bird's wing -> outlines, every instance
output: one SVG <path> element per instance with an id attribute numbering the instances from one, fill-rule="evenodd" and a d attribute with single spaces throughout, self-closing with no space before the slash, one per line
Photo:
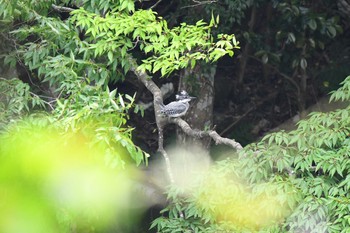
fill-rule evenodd
<path id="1" fill-rule="evenodd" d="M 186 110 L 186 105 L 184 104 L 174 103 L 170 103 L 166 105 L 165 105 L 163 109 L 162 108 L 162 112 L 168 115 L 169 114 L 173 114 L 180 113 Z"/>
<path id="2" fill-rule="evenodd" d="M 184 111 L 186 109 L 186 105 L 185 104 L 172 102 L 173 103 L 170 103 L 166 105 L 165 105 L 164 109 L 169 109 L 167 110 L 172 109 L 176 109 L 180 111 Z"/>

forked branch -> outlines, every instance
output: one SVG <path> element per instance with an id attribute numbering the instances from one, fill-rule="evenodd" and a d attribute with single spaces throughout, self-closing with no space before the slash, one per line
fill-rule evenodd
<path id="1" fill-rule="evenodd" d="M 130 65 L 130 69 L 145 86 L 153 95 L 154 102 L 155 116 L 158 132 L 158 150 L 162 155 L 165 161 L 166 167 L 170 182 L 173 184 L 175 182 L 173 172 L 172 172 L 170 160 L 168 155 L 164 148 L 164 141 L 163 130 L 166 123 L 166 119 L 162 117 L 162 115 L 160 112 L 160 104 L 163 103 L 163 99 L 161 91 L 159 87 L 153 82 L 152 78 L 146 73 L 138 69 L 138 65 L 136 61 L 132 56 L 127 54 L 127 59 Z"/>

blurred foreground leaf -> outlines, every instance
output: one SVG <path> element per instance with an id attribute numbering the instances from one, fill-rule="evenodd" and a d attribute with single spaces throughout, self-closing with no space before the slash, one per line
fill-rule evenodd
<path id="1" fill-rule="evenodd" d="M 130 176 L 137 174 L 129 168 L 116 170 L 106 166 L 101 152 L 98 148 L 93 148 L 87 138 L 78 133 L 72 133 L 61 136 L 58 131 L 51 129 L 44 129 L 38 130 L 33 127 L 31 130 L 13 130 L 0 136 L 0 232 L 6 233 L 71 232 L 100 232 L 111 228 L 116 229 L 119 224 L 125 224 L 124 212 L 130 208 L 131 199 Z"/>

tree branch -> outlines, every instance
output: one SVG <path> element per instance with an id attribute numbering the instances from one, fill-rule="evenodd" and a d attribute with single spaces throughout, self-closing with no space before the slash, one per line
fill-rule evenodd
<path id="1" fill-rule="evenodd" d="M 60 12 L 70 12 L 74 10 L 75 10 L 75 9 L 68 7 L 59 6 L 54 4 L 51 5 L 54 10 Z"/>
<path id="2" fill-rule="evenodd" d="M 152 78 L 146 73 L 138 69 L 138 65 L 136 61 L 130 54 L 126 54 L 126 58 L 131 66 L 130 65 L 130 69 L 145 86 L 153 95 L 154 99 L 154 106 L 156 122 L 158 130 L 158 150 L 164 158 L 168 175 L 170 180 L 171 184 L 175 183 L 173 172 L 172 172 L 170 160 L 168 155 L 164 148 L 164 141 L 163 128 L 167 123 L 167 119 L 163 117 L 160 111 L 160 106 L 163 102 L 162 92 L 158 86 L 153 82 Z"/>
<path id="3" fill-rule="evenodd" d="M 222 131 L 221 130 L 220 135 L 224 135 L 227 132 L 234 126 L 242 119 L 245 117 L 252 111 L 257 107 L 255 106 L 251 107 L 248 110 L 232 123 L 228 126 Z"/>
<path id="4" fill-rule="evenodd" d="M 154 5 L 149 8 L 149 9 L 153 9 L 163 0 L 158 0 Z"/>
<path id="5" fill-rule="evenodd" d="M 216 144 L 222 144 L 230 146 L 234 149 L 238 151 L 242 150 L 243 148 L 240 143 L 239 143 L 232 139 L 226 138 L 221 137 L 216 131 L 212 130 L 205 131 L 201 131 L 196 129 L 192 129 L 188 124 L 188 123 L 180 118 L 170 118 L 168 122 L 173 123 L 179 126 L 187 135 L 199 138 L 206 137 L 210 137 L 214 140 Z"/>
<path id="6" fill-rule="evenodd" d="M 217 1 L 218 0 L 213 0 L 203 1 L 193 0 L 193 1 L 195 4 L 190 5 L 182 7 L 180 8 L 182 9 L 194 7 L 200 6 L 202 5 L 216 3 Z"/>

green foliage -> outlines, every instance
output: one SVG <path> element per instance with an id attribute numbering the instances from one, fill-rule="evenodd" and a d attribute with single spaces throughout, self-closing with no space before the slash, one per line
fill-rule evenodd
<path id="1" fill-rule="evenodd" d="M 7 46 L 6 54 L 0 57 L 5 64 L 15 67 L 17 62 L 24 65 L 33 79 L 48 83 L 52 89 L 54 102 L 47 102 L 39 95 L 32 92 L 29 86 L 16 79 L 2 79 L 0 83 L 0 128 L 7 131 L 30 132 L 33 126 L 58 130 L 65 140 L 69 141 L 71 132 L 79 134 L 88 148 L 95 146 L 101 149 L 105 163 L 112 167 L 124 167 L 130 157 L 137 165 L 146 160 L 147 154 L 132 142 L 132 128 L 127 126 L 128 114 L 134 106 L 134 96 L 123 95 L 107 88 L 109 84 L 123 80 L 131 67 L 150 74 L 159 73 L 165 77 L 175 70 L 190 66 L 194 67 L 198 61 L 213 62 L 226 55 L 232 56 L 238 45 L 234 35 L 220 34 L 214 38 L 212 31 L 218 24 L 219 18 L 211 16 L 209 24 L 199 21 L 192 25 L 184 23 L 170 28 L 164 19 L 151 10 L 136 9 L 133 0 L 114 0 L 12 1 L 0 0 L 1 33 Z M 267 135 L 262 141 L 247 146 L 238 158 L 220 162 L 188 191 L 175 188 L 168 191 L 168 198 L 173 202 L 162 212 L 164 216 L 155 220 L 151 226 L 162 232 L 221 232 L 254 231 L 277 232 L 291 231 L 320 232 L 346 232 L 350 230 L 348 209 L 349 203 L 349 137 L 350 129 L 349 108 L 328 113 L 314 113 L 306 120 L 300 122 L 297 130 L 290 132 L 280 132 Z M 287 3 L 273 1 L 273 8 L 279 16 L 270 29 L 270 38 L 274 38 L 266 48 L 263 43 L 266 38 L 253 32 L 242 31 L 241 35 L 256 48 L 256 56 L 266 63 L 279 66 L 283 72 L 292 73 L 293 69 L 305 70 L 311 66 L 308 60 L 315 56 L 314 52 L 341 32 L 337 17 L 324 17 L 300 0 Z M 246 14 L 245 10 L 253 6 L 258 7 L 263 1 L 236 1 L 222 1 L 231 9 L 237 9 L 236 13 L 224 20 L 240 24 Z M 332 94 L 332 100 L 349 100 L 349 76 L 341 88 Z M 78 8 L 63 20 L 64 16 L 52 10 L 52 3 L 62 6 L 73 4 Z M 44 108 L 49 108 L 50 112 L 35 112 Z M 8 124 L 16 119 L 22 124 Z M 29 167 L 38 163 L 23 163 Z M 10 177 L 3 172 L 1 178 Z"/>
<path id="2" fill-rule="evenodd" d="M 170 189 L 168 194 L 173 203 L 163 210 L 164 213 L 169 213 L 167 217 L 163 216 L 155 220 L 151 227 L 157 227 L 158 232 L 174 232 L 175 229 L 182 229 L 178 232 L 249 232 L 261 230 L 267 232 L 276 232 L 284 227 L 275 224 L 281 222 L 292 213 L 296 205 L 296 203 L 300 201 L 301 195 L 296 185 L 289 181 L 287 176 L 281 175 L 277 175 L 271 176 L 263 182 L 250 182 L 246 165 L 235 159 L 222 161 L 215 165 L 209 173 L 202 177 L 190 190 L 182 191 L 175 189 Z M 186 217 L 183 218 L 178 215 L 181 213 Z"/>
<path id="3" fill-rule="evenodd" d="M 0 5 L 1 9 L 0 14 L 1 19 L 5 21 L 6 22 L 8 22 L 19 19 L 24 20 L 33 19 L 31 18 L 36 16 L 34 15 L 41 14 L 47 14 L 49 9 L 50 9 L 52 3 L 56 2 L 52 0 L 23 0 L 15 1 L 1 0 Z"/>
<path id="4" fill-rule="evenodd" d="M 277 64 L 288 61 L 292 68 L 298 68 L 304 70 L 307 68 L 307 61 L 313 57 L 317 49 L 324 49 L 324 45 L 336 36 L 342 33 L 342 29 L 338 22 L 338 17 L 325 16 L 321 17 L 312 6 L 305 5 L 301 3 L 279 3 L 275 2 L 274 6 L 277 12 L 281 15 L 281 24 L 277 24 L 275 29 L 276 43 L 285 43 L 285 50 L 293 49 L 294 55 L 289 56 L 284 55 L 284 59 L 280 59 L 282 54 L 272 50 L 264 49 L 267 52 L 272 64 Z M 286 24 L 282 24 L 285 21 L 289 22 L 288 27 Z M 290 25 L 294 25 L 291 29 Z"/>
<path id="5" fill-rule="evenodd" d="M 277 67 L 282 72 L 290 74 L 296 69 L 302 70 L 313 69 L 317 69 L 314 64 L 308 64 L 308 61 L 315 59 L 318 55 L 317 51 L 324 49 L 326 43 L 328 43 L 342 32 L 338 17 L 330 16 L 323 14 L 317 12 L 316 6 L 305 4 L 301 1 L 296 1 L 292 3 L 282 2 L 275 1 L 273 5 L 274 12 L 279 15 L 278 19 L 274 24 L 269 25 L 269 37 L 275 42 L 267 44 L 263 42 L 266 37 L 256 33 L 246 32 L 243 34 L 246 39 L 253 42 L 252 45 L 256 48 L 255 56 L 261 59 L 264 64 L 268 63 Z M 289 69 L 284 68 L 289 67 Z"/>
<path id="6" fill-rule="evenodd" d="M 155 12 L 148 10 L 135 10 L 132 1 L 120 1 L 116 2 L 102 1 L 97 5 L 94 1 L 78 1 L 79 5 L 86 6 L 72 12 L 72 16 L 66 22 L 54 17 L 48 17 L 44 14 L 40 14 L 33 9 L 25 9 L 35 14 L 30 18 L 34 23 L 22 26 L 10 32 L 10 35 L 22 45 L 14 51 L 9 53 L 5 58 L 6 63 L 14 65 L 15 58 L 21 57 L 28 68 L 35 71 L 38 77 L 51 84 L 69 82 L 58 87 L 70 89 L 74 84 L 66 78 L 106 84 L 111 81 L 117 81 L 125 77 L 121 71 L 125 73 L 131 68 L 127 58 L 136 48 L 140 49 L 146 57 L 140 66 L 140 70 L 152 73 L 159 71 L 165 76 L 178 69 L 184 68 L 190 65 L 194 67 L 198 60 L 215 61 L 225 55 L 233 56 L 233 49 L 238 48 L 238 43 L 233 35 L 218 35 L 218 41 L 214 41 L 211 35 L 211 29 L 217 25 L 218 18 L 213 17 L 209 25 L 200 20 L 194 25 L 182 24 L 178 27 L 169 29 L 165 20 L 156 16 Z M 37 38 L 34 42 L 31 38 Z"/>
<path id="7" fill-rule="evenodd" d="M 72 232 L 83 233 L 95 233 L 110 232 L 110 228 L 116 230 L 127 224 L 131 224 L 137 222 L 137 216 L 133 216 L 128 219 L 124 218 L 125 212 L 130 208 L 125 203 L 129 201 L 132 191 L 130 177 L 139 175 L 130 167 L 123 169 L 111 169 L 104 164 L 102 154 L 106 148 L 93 146 L 92 148 L 88 132 L 76 132 L 71 130 L 63 135 L 62 130 L 52 125 L 43 125 L 43 119 L 30 118 L 16 125 L 0 135 L 0 181 L 2 193 L 0 202 L 2 207 L 0 211 L 0 231 L 8 233 L 26 232 L 31 233 L 43 232 L 52 233 L 68 233 Z"/>
<path id="8" fill-rule="evenodd" d="M 209 4 L 205 5 L 205 8 L 208 15 L 209 15 L 213 12 L 220 15 L 224 15 L 227 17 L 222 17 L 221 22 L 223 24 L 222 28 L 225 30 L 230 30 L 231 25 L 237 24 L 241 24 L 245 17 L 246 17 L 245 12 L 254 5 L 262 1 L 260 0 L 223 0 L 218 4 Z M 231 12 L 228 15 L 227 12 Z"/>
<path id="9" fill-rule="evenodd" d="M 196 226 L 200 225 L 207 232 L 214 228 L 213 232 L 290 232 L 348 232 L 350 228 L 349 216 L 350 184 L 350 159 L 349 155 L 350 147 L 349 135 L 350 131 L 350 107 L 326 113 L 311 113 L 308 119 L 300 121 L 296 130 L 289 132 L 282 131 L 266 135 L 260 142 L 251 144 L 244 148 L 237 159 L 228 159 L 218 162 L 210 173 L 201 179 L 189 193 L 176 189 L 169 189 L 169 198 L 179 205 L 170 205 L 164 211 L 164 216 L 154 221 L 151 227 L 156 227 L 161 232 L 172 232 L 172 229 L 183 229 L 183 232 L 193 232 Z M 349 100 L 349 90 L 350 76 L 345 79 L 340 88 L 332 94 L 331 99 L 336 100 L 340 99 Z M 180 212 L 184 214 L 184 218 L 179 217 Z"/>
<path id="10" fill-rule="evenodd" d="M 330 98 L 330 101 L 340 101 L 338 100 L 344 101 L 348 101 L 350 98 L 350 76 L 348 76 L 341 84 L 343 85 L 337 90 L 332 92 L 332 94 Z"/>
<path id="11" fill-rule="evenodd" d="M 327 113 L 312 113 L 308 119 L 300 121 L 297 129 L 289 133 L 281 132 L 267 135 L 261 142 L 249 146 L 249 157 L 243 160 L 247 160 L 247 170 L 249 175 L 255 182 L 267 179 L 272 175 L 276 173 L 291 173 L 290 180 L 300 191 L 304 196 L 299 205 L 294 211 L 285 224 L 293 231 L 300 230 L 314 232 L 347 232 L 350 228 L 349 222 L 344 219 L 347 214 L 346 205 L 349 191 L 347 186 L 348 180 L 347 174 L 349 170 L 349 158 L 348 153 L 349 149 L 348 136 L 350 131 L 349 108 L 346 108 Z M 331 99 L 348 99 L 349 95 L 346 88 L 349 83 L 349 77 L 343 82 L 343 86 L 332 94 Z M 257 164 L 253 169 L 248 167 Z M 263 166 L 263 169 L 256 169 Z"/>
<path id="12" fill-rule="evenodd" d="M 284 84 L 283 87 L 287 89 L 287 93 L 283 93 L 299 111 L 303 111 L 311 102 L 310 88 L 317 90 L 316 95 L 327 93 L 331 89 L 326 87 L 334 87 L 332 80 L 338 84 L 337 78 L 344 77 L 340 69 L 347 69 L 350 60 L 345 54 L 349 47 L 348 41 L 342 41 L 343 31 L 346 27 L 347 18 L 342 16 L 337 13 L 341 7 L 336 1 L 325 0 L 315 1 L 309 1 L 297 0 L 293 1 L 231 0 L 223 0 L 219 2 L 208 4 L 196 8 L 190 0 L 183 0 L 185 5 L 193 6 L 188 8 L 187 14 L 183 12 L 183 8 L 179 6 L 177 14 L 189 21 L 196 20 L 196 16 L 192 14 L 194 8 L 198 11 L 207 15 L 197 14 L 201 17 L 209 17 L 212 12 L 221 16 L 220 32 L 230 32 L 234 30 L 235 34 L 243 43 L 242 55 L 250 60 L 260 61 L 259 66 L 254 62 L 240 63 L 237 75 L 246 74 L 237 81 L 244 83 L 244 78 L 250 81 L 252 76 L 259 81 L 263 80 L 267 83 L 275 82 L 276 78 L 281 79 Z M 335 66 L 330 75 L 328 71 L 333 65 Z M 254 69 L 262 69 L 255 74 Z M 322 82 L 324 87 L 318 88 Z M 327 53 L 327 57 L 320 55 Z M 338 47 L 338 52 L 334 49 Z M 349 73 L 348 69 L 345 74 Z"/>
<path id="13" fill-rule="evenodd" d="M 88 47 L 83 49 L 85 53 L 90 50 L 95 50 L 95 55 L 107 54 L 109 63 L 114 63 L 117 59 L 121 59 L 120 63 L 126 73 L 129 69 L 130 64 L 127 63 L 125 57 L 128 51 L 137 47 L 146 54 L 152 54 L 148 58 L 144 59 L 139 69 L 145 72 L 155 73 L 160 70 L 162 76 L 167 75 L 176 70 L 189 66 L 194 67 L 197 60 L 214 61 L 227 54 L 233 56 L 233 49 L 239 48 L 238 43 L 235 39 L 234 35 L 218 35 L 219 42 L 214 42 L 210 32 L 211 28 L 215 26 L 218 19 L 212 19 L 209 25 L 201 21 L 198 22 L 194 25 L 188 25 L 184 23 L 177 27 L 169 29 L 165 20 L 160 17 L 156 17 L 156 13 L 149 10 L 138 10 L 132 16 L 120 14 L 120 12 L 115 12 L 101 16 L 81 9 L 73 12 L 72 20 L 77 26 L 81 26 L 91 38 L 92 41 L 98 40 L 99 42 L 87 45 Z M 89 56 L 84 54 L 84 57 Z"/>
<path id="14" fill-rule="evenodd" d="M 49 92 L 53 99 L 48 105 L 51 111 L 49 116 L 44 116 L 43 122 L 56 122 L 52 125 L 66 131 L 90 132 L 85 135 L 94 135 L 91 141 L 105 148 L 105 162 L 113 167 L 123 167 L 128 160 L 121 151 L 126 150 L 138 166 L 149 155 L 132 143 L 132 129 L 127 126 L 128 114 L 134 106 L 134 97 L 117 93 L 108 89 L 109 84 L 124 80 L 130 68 L 152 74 L 160 71 L 162 76 L 168 75 L 175 70 L 195 65 L 197 61 L 202 60 L 214 62 L 226 54 L 230 56 L 234 54 L 233 49 L 238 48 L 238 43 L 233 35 L 219 35 L 217 41 L 212 38 L 211 29 L 217 25 L 218 18 L 213 17 L 209 24 L 200 21 L 193 25 L 182 24 L 178 27 L 168 28 L 166 21 L 150 10 L 135 9 L 134 1 L 128 0 L 103 1 L 83 0 L 72 2 L 67 0 L 63 1 L 28 1 L 0 1 L 0 7 L 5 10 L 0 14 L 6 25 L 1 32 L 5 42 L 11 45 L 1 57 L 4 64 L 13 67 L 18 63 L 23 64 L 28 70 L 33 80 L 38 80 L 51 86 Z M 33 94 L 29 95 L 28 87 L 17 87 L 17 91 L 10 94 L 14 101 L 23 101 L 10 109 L 2 119 L 3 124 L 16 115 L 22 114 L 21 109 L 25 108 L 28 113 L 37 105 L 44 105 L 40 96 Z M 68 18 L 63 20 L 59 10 L 52 10 L 70 4 L 80 8 L 71 12 Z M 18 19 L 22 23 L 14 26 L 10 23 Z M 32 106 L 28 106 L 27 101 L 32 101 Z M 136 113 L 140 109 L 135 108 Z"/>
<path id="15" fill-rule="evenodd" d="M 130 160 L 125 155 L 125 149 L 138 166 L 142 161 L 147 162 L 148 154 L 132 143 L 132 128 L 127 126 L 128 112 L 134 105 L 134 96 L 117 94 L 116 90 L 110 91 L 108 89 L 102 92 L 100 86 L 94 86 L 86 85 L 79 88 L 79 93 L 74 92 L 67 98 L 61 101 L 57 100 L 57 106 L 53 113 L 56 117 L 59 125 L 66 132 L 74 131 L 75 132 L 81 132 L 91 136 L 92 146 L 103 146 L 105 153 L 105 160 L 106 164 L 112 167 L 124 167 L 126 162 Z"/>
<path id="16" fill-rule="evenodd" d="M 30 109 L 37 108 L 45 108 L 45 102 L 37 95 L 30 91 L 30 86 L 15 78 L 9 79 L 0 78 L 0 130 L 3 130 L 12 120 L 12 122 L 30 113 Z"/>

